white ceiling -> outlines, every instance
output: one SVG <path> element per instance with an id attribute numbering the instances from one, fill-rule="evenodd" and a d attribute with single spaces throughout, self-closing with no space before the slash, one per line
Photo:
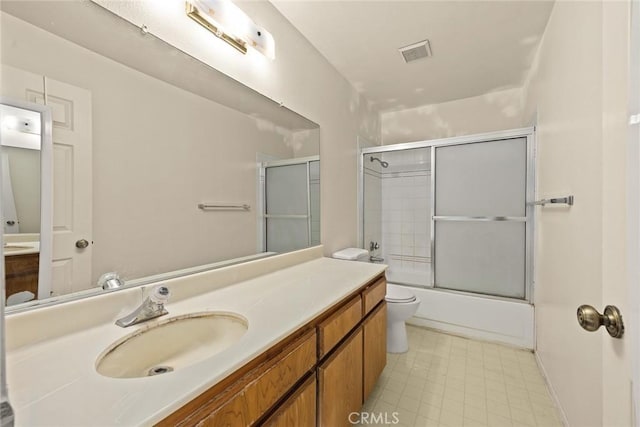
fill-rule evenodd
<path id="1" fill-rule="evenodd" d="M 271 0 L 275 6 L 336 68 L 343 75 L 381 111 L 401 109 L 475 96 L 502 89 L 521 87 L 534 58 L 535 52 L 546 25 L 553 5 L 552 1 L 480 1 L 363 1 Z M 397 48 L 425 39 L 430 39 L 433 57 L 406 64 Z"/>

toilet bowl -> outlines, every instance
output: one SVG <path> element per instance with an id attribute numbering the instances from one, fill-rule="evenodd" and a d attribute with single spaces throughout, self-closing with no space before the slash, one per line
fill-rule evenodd
<path id="1" fill-rule="evenodd" d="M 403 353 L 408 351 L 408 342 L 405 321 L 416 313 L 421 301 L 410 290 L 403 287 L 391 284 L 387 284 L 387 293 L 385 299 L 387 303 L 387 352 L 392 353 Z"/>
<path id="2" fill-rule="evenodd" d="M 392 353 L 403 353 L 408 351 L 408 342 L 405 321 L 416 313 L 421 301 L 408 289 L 404 287 L 391 284 L 387 284 L 387 292 L 385 298 L 387 305 L 387 352 Z M 369 262 L 369 253 L 367 250 L 358 248 L 348 248 L 333 253 L 333 258 L 354 261 Z"/>

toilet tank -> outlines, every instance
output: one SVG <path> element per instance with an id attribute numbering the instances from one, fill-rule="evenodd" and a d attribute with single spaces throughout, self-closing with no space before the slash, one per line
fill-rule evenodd
<path id="1" fill-rule="evenodd" d="M 353 261 L 369 262 L 369 253 L 367 250 L 359 248 L 346 248 L 341 250 L 337 251 L 332 254 L 332 258 Z"/>

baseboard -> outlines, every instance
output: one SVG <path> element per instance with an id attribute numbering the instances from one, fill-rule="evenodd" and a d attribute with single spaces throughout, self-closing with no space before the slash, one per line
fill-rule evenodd
<path id="1" fill-rule="evenodd" d="M 547 373 L 537 351 L 535 351 L 534 354 L 536 362 L 545 382 L 545 383 L 553 401 L 559 413 L 561 419 L 560 420 L 564 426 L 569 426 L 568 420 L 559 400 L 556 392 L 553 386 L 549 380 Z"/>
<path id="2" fill-rule="evenodd" d="M 454 335 L 500 344 L 507 345 L 521 349 L 532 350 L 529 340 L 523 340 L 516 337 L 501 334 L 448 323 L 415 316 L 407 320 L 408 324 L 427 328 Z"/>

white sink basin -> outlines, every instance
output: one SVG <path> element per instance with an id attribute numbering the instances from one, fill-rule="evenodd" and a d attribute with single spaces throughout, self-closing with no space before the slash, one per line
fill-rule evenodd
<path id="1" fill-rule="evenodd" d="M 116 378 L 130 378 L 151 376 L 170 372 L 188 366 L 212 356 L 232 346 L 246 333 L 248 326 L 247 320 L 237 314 L 220 312 L 205 312 L 169 318 L 151 327 L 136 332 L 114 343 L 100 355 L 96 363 L 96 371 L 104 376 Z"/>

